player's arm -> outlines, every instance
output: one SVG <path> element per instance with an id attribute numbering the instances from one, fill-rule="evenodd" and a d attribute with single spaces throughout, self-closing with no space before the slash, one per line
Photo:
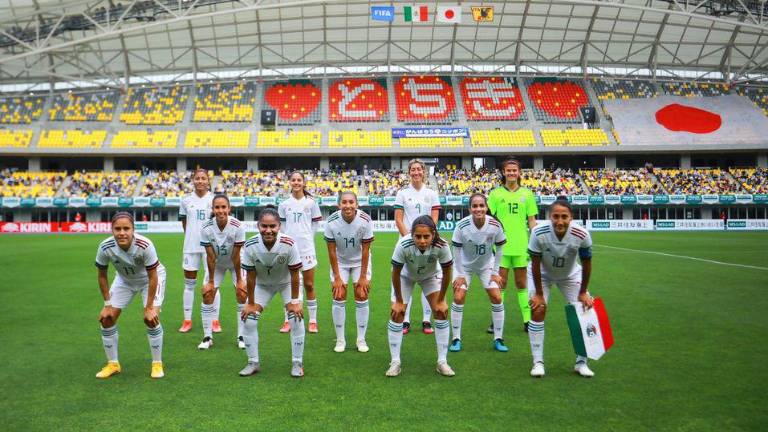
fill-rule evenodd
<path id="1" fill-rule="evenodd" d="M 536 205 L 535 198 L 533 194 L 529 192 L 527 201 L 526 205 L 527 209 L 526 213 L 529 231 L 533 230 L 537 223 L 536 221 L 536 217 L 538 214 L 538 206 Z"/>
<path id="2" fill-rule="evenodd" d="M 463 275 L 462 252 L 463 246 L 460 229 L 457 227 L 454 231 L 451 242 L 452 243 L 454 260 L 454 268 L 456 268 L 456 276 L 453 282 L 453 290 L 461 289 L 462 285 L 466 286 L 467 282 L 465 276 Z"/>
<path id="3" fill-rule="evenodd" d="M 439 220 L 439 216 L 440 208 L 439 206 L 437 207 L 432 207 L 431 213 L 431 217 L 435 224 L 437 225 Z"/>
<path id="4" fill-rule="evenodd" d="M 98 268 L 98 272 L 97 279 L 100 291 L 105 302 L 105 305 L 110 299 L 109 287 L 108 282 L 108 268 L 106 265 L 102 266 L 97 264 Z"/>
<path id="5" fill-rule="evenodd" d="M 236 283 L 238 290 L 243 283 L 241 268 L 241 257 L 240 253 L 242 248 L 242 243 L 234 243 L 233 247 L 232 256 L 233 270 L 235 274 L 236 279 Z"/>
<path id="6" fill-rule="evenodd" d="M 339 293 L 337 292 L 344 288 L 344 282 L 341 277 L 339 268 L 338 261 L 337 249 L 335 239 L 325 237 L 326 243 L 327 245 L 329 261 L 333 275 L 332 288 L 332 292 L 335 298 Z"/>
<path id="7" fill-rule="evenodd" d="M 178 217 L 182 224 L 183 232 L 186 233 L 186 217 L 187 219 L 186 210 L 184 205 L 184 201 L 182 200 L 180 205 Z"/>
<path id="8" fill-rule="evenodd" d="M 297 321 L 303 319 L 303 310 L 301 301 L 299 297 L 300 295 L 300 272 L 302 268 L 302 261 L 296 244 L 292 245 L 288 262 L 288 267 L 290 272 L 291 286 L 291 299 L 286 309 L 288 313 L 293 313 L 295 316 Z"/>
<path id="9" fill-rule="evenodd" d="M 535 216 L 529 216 L 528 215 L 527 220 L 529 231 L 532 231 L 535 227 L 537 225 L 536 218 Z"/>
<path id="10" fill-rule="evenodd" d="M 206 263 L 208 270 L 208 281 L 206 281 L 206 285 L 210 284 L 212 287 L 214 283 L 214 275 L 216 263 L 216 256 L 213 247 L 210 243 L 206 243 L 200 242 L 205 247 L 206 255 Z"/>
<path id="11" fill-rule="evenodd" d="M 153 328 L 159 324 L 159 317 L 157 311 L 154 307 L 154 301 L 158 286 L 158 281 L 157 266 L 147 268 L 148 282 L 148 287 L 147 302 L 144 308 L 144 320 L 147 325 Z"/>
<path id="12" fill-rule="evenodd" d="M 593 304 L 593 300 L 588 291 L 588 287 L 591 275 L 592 267 L 592 262 L 591 239 L 590 241 L 590 247 L 583 247 L 579 248 L 579 253 L 582 269 L 582 279 L 578 298 L 585 308 L 591 308 Z"/>
<path id="13" fill-rule="evenodd" d="M 443 275 L 441 282 L 441 288 L 438 297 L 438 303 L 443 303 L 445 300 L 445 295 L 449 285 L 452 280 L 452 273 L 453 261 L 445 264 L 441 264 Z"/>
<path id="14" fill-rule="evenodd" d="M 258 311 L 255 302 L 254 294 L 257 277 L 257 272 L 255 268 L 255 264 L 247 249 L 242 249 L 240 256 L 241 267 L 246 271 L 246 279 L 245 283 L 246 287 L 246 304 L 241 314 L 241 320 L 245 321 L 249 315 Z"/>
<path id="15" fill-rule="evenodd" d="M 395 214 L 394 212 L 396 226 L 401 236 L 405 236 L 409 233 L 409 229 L 405 226 L 404 221 L 404 210 L 401 208 L 395 208 Z"/>
<path id="16" fill-rule="evenodd" d="M 314 204 L 312 208 L 312 221 L 311 225 L 313 234 L 313 238 L 317 232 L 319 225 L 322 220 L 322 214 L 317 201 L 314 201 Z"/>
<path id="17" fill-rule="evenodd" d="M 530 299 L 531 310 L 541 307 L 546 307 L 546 302 L 544 298 L 541 270 L 542 256 L 542 252 L 536 235 L 532 235 L 529 241 L 528 252 L 531 258 L 531 270 L 535 291 L 535 295 Z"/>
<path id="18" fill-rule="evenodd" d="M 403 263 L 395 262 L 393 258 L 392 265 L 392 275 L 391 279 L 395 300 L 391 307 L 391 311 L 390 318 L 395 322 L 402 322 L 406 308 L 403 300 L 401 282 L 401 274 Z"/>

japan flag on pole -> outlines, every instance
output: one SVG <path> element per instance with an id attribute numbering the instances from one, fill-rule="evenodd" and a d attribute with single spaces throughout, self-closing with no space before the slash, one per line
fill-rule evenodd
<path id="1" fill-rule="evenodd" d="M 458 5 L 451 5 L 449 6 L 437 6 L 437 12 L 436 17 L 438 22 L 449 23 L 461 23 L 461 7 Z"/>

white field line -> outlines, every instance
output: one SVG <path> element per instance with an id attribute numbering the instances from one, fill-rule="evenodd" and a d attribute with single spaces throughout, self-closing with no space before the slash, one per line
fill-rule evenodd
<path id="1" fill-rule="evenodd" d="M 683 255 L 678 255 L 655 251 L 650 251 L 612 246 L 601 244 L 597 244 L 596 246 L 625 251 L 657 255 L 691 260 L 703 262 L 720 265 L 752 269 L 759 270 L 768 271 L 768 267 L 764 267 L 733 263 L 719 261 L 700 258 Z"/>

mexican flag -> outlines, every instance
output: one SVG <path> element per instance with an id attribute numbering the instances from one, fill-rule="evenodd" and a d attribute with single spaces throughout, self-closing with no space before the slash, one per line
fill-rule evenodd
<path id="1" fill-rule="evenodd" d="M 585 356 L 590 359 L 597 360 L 601 358 L 609 348 L 613 345 L 614 341 L 606 310 L 600 297 L 596 297 L 592 308 L 585 311 L 581 302 L 576 302 L 565 306 L 566 316 L 571 335 L 574 348 L 577 355 Z"/>
<path id="2" fill-rule="evenodd" d="M 424 22 L 428 21 L 428 5 L 410 5 L 408 6 L 404 6 L 404 20 L 407 22 Z"/>

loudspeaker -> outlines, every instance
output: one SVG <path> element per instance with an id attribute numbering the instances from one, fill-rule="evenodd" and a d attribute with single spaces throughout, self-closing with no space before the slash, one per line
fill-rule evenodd
<path id="1" fill-rule="evenodd" d="M 276 111 L 274 110 L 262 110 L 261 113 L 261 124 L 264 125 L 268 125 L 275 126 Z"/>
<path id="2" fill-rule="evenodd" d="M 584 123 L 592 124 L 596 122 L 596 109 L 592 106 L 586 106 L 580 108 L 581 115 Z"/>

